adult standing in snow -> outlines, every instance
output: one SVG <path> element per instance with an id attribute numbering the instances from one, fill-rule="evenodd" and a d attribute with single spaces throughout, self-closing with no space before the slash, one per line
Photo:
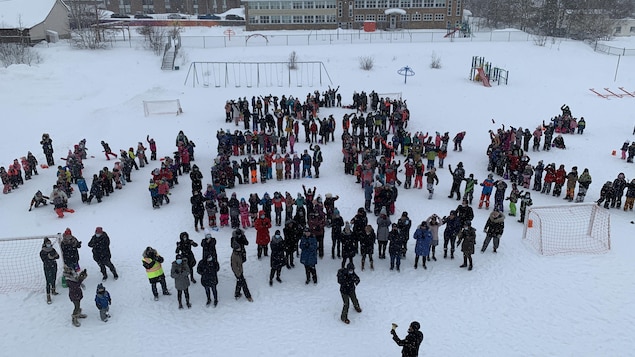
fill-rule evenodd
<path id="1" fill-rule="evenodd" d="M 83 242 L 77 240 L 77 238 L 72 235 L 70 228 L 66 228 L 63 234 L 61 244 L 60 243 L 64 265 L 71 267 L 73 269 L 79 268 L 79 254 L 78 249 L 81 248 L 81 243 Z"/>
<path id="2" fill-rule="evenodd" d="M 270 242 L 270 236 L 269 229 L 272 227 L 270 218 L 267 218 L 263 209 L 258 214 L 258 218 L 254 222 L 254 226 L 256 230 L 257 256 L 259 260 L 263 255 L 268 257 L 268 246 Z"/>
<path id="3" fill-rule="evenodd" d="M 171 295 L 167 287 L 164 272 L 161 265 L 164 261 L 164 259 L 155 249 L 151 247 L 147 247 L 144 251 L 142 260 L 142 264 L 146 270 L 147 276 L 151 285 L 151 286 L 155 301 L 159 300 L 156 284 L 159 282 L 162 288 L 163 295 Z"/>
<path id="4" fill-rule="evenodd" d="M 46 282 L 47 303 L 52 304 L 51 295 L 58 295 L 55 288 L 57 272 L 57 261 L 60 257 L 55 248 L 53 248 L 51 240 L 48 238 L 44 238 L 44 239 L 40 253 L 40 257 L 43 263 L 43 265 Z"/>
<path id="5" fill-rule="evenodd" d="M 389 228 L 392 224 L 390 219 L 387 214 L 386 208 L 382 207 L 379 217 L 377 219 L 377 236 L 379 255 L 379 259 L 386 259 L 386 250 L 388 242 Z"/>
<path id="6" fill-rule="evenodd" d="M 493 238 L 493 252 L 496 253 L 499 245 L 500 239 L 503 233 L 504 229 L 504 221 L 505 217 L 502 213 L 495 209 L 489 216 L 484 228 L 484 232 L 487 233 L 480 252 L 484 253 L 488 246 L 491 239 Z"/>
<path id="7" fill-rule="evenodd" d="M 343 269 L 346 265 L 347 260 L 351 263 L 353 263 L 353 259 L 357 253 L 358 247 L 358 239 L 357 235 L 352 232 L 350 224 L 347 220 L 341 236 L 342 248 L 342 259 L 341 268 Z"/>
<path id="8" fill-rule="evenodd" d="M 303 235 L 300 241 L 300 247 L 301 251 L 300 262 L 305 266 L 306 280 L 305 284 L 309 284 L 312 277 L 312 279 L 314 284 L 317 284 L 317 275 L 316 270 L 318 245 L 316 237 L 312 235 L 310 229 L 305 226 Z"/>
<path id="9" fill-rule="evenodd" d="M 204 287 L 207 299 L 206 306 L 210 305 L 212 301 L 210 291 L 213 293 L 214 301 L 214 307 L 216 307 L 218 303 L 218 297 L 217 290 L 218 278 L 217 274 L 220 268 L 216 254 L 210 253 L 204 255 L 202 260 L 198 262 L 197 273 L 201 275 L 200 281 L 202 286 Z"/>
<path id="10" fill-rule="evenodd" d="M 416 241 L 415 250 L 415 259 L 414 268 L 417 269 L 418 265 L 419 257 L 422 257 L 422 267 L 427 270 L 426 261 L 428 256 L 429 256 L 432 239 L 432 233 L 428 225 L 428 221 L 423 221 L 420 225 L 416 230 L 413 237 Z"/>
<path id="11" fill-rule="evenodd" d="M 180 232 L 179 240 L 176 244 L 175 254 L 181 254 L 184 259 L 187 263 L 189 267 L 189 271 L 191 276 L 191 282 L 196 283 L 194 276 L 194 268 L 196 265 L 196 260 L 191 247 L 198 247 L 198 244 L 189 238 L 189 234 L 186 232 Z"/>
<path id="12" fill-rule="evenodd" d="M 64 270 L 63 273 L 67 283 L 69 290 L 69 298 L 73 304 L 74 308 L 72 314 L 72 321 L 73 325 L 77 327 L 82 326 L 78 319 L 87 317 L 82 311 L 80 304 L 83 297 L 83 282 L 87 277 L 87 273 L 86 269 L 85 269 L 79 273 L 73 268 L 69 266 L 64 266 Z"/>
<path id="13" fill-rule="evenodd" d="M 338 270 L 337 275 L 338 282 L 340 285 L 340 291 L 343 302 L 343 308 L 341 314 L 341 319 L 344 323 L 349 324 L 348 313 L 350 302 L 352 300 L 354 308 L 360 314 L 362 311 L 357 298 L 355 289 L 360 282 L 360 278 L 355 272 L 355 267 L 353 263 L 349 263 L 346 267 Z"/>
<path id="14" fill-rule="evenodd" d="M 286 266 L 285 251 L 285 243 L 280 231 L 281 230 L 276 230 L 274 235 L 270 242 L 271 250 L 271 260 L 270 258 L 271 269 L 269 278 L 269 286 L 273 285 L 273 280 L 275 274 L 277 280 L 280 284 L 282 281 L 280 277 L 282 267 Z"/>
<path id="15" fill-rule="evenodd" d="M 42 133 L 42 139 L 40 143 L 42 146 L 43 151 L 46 157 L 48 167 L 49 166 L 50 167 L 54 166 L 54 160 L 53 155 L 54 151 L 52 145 L 52 140 L 49 135 L 48 133 L 44 133 L 43 135 Z"/>
<path id="16" fill-rule="evenodd" d="M 455 192 L 457 197 L 456 200 L 460 200 L 461 198 L 460 187 L 462 182 L 465 178 L 465 171 L 463 167 L 463 163 L 459 162 L 456 169 L 452 171 L 451 165 L 448 165 L 448 168 L 453 180 L 450 194 L 447 198 L 453 198 Z"/>
<path id="17" fill-rule="evenodd" d="M 177 297 L 179 305 L 179 309 L 183 309 L 182 299 L 182 295 L 185 295 L 187 309 L 191 308 L 189 291 L 189 287 L 190 283 L 189 278 L 191 272 L 187 258 L 179 254 L 177 254 L 174 261 L 172 262 L 171 271 L 171 276 L 175 282 L 175 287 L 177 290 Z"/>
<path id="18" fill-rule="evenodd" d="M 389 249 L 390 261 L 390 270 L 392 270 L 396 267 L 397 271 L 400 271 L 400 263 L 403 250 L 404 241 L 403 240 L 396 223 L 392 223 L 392 229 L 388 235 L 388 241 L 390 241 Z"/>
<path id="19" fill-rule="evenodd" d="M 235 290 L 235 298 L 238 299 L 242 296 L 241 291 L 242 291 L 249 302 L 253 302 L 245 277 L 244 278 L 243 264 L 246 260 L 245 246 L 248 245 L 248 241 L 240 229 L 237 229 L 233 232 L 231 240 L 232 254 L 230 260 L 232 270 L 237 280 Z"/>
<path id="20" fill-rule="evenodd" d="M 459 232 L 458 236 L 458 240 L 457 244 L 461 244 L 461 250 L 464 256 L 463 263 L 460 267 L 463 268 L 467 267 L 470 272 L 473 268 L 472 255 L 474 252 L 474 248 L 476 241 L 476 234 L 475 230 L 471 225 L 471 221 L 467 221 L 463 223 L 463 229 Z"/>
<path id="21" fill-rule="evenodd" d="M 442 224 L 446 224 L 446 227 L 444 231 L 444 258 L 447 258 L 448 244 L 449 242 L 451 247 L 450 256 L 451 259 L 454 259 L 455 244 L 456 238 L 461 228 L 461 223 L 460 218 L 456 216 L 456 212 L 453 210 L 450 211 L 448 216 L 444 216 L 442 219 Z"/>
<path id="22" fill-rule="evenodd" d="M 408 329 L 408 334 L 405 339 L 400 339 L 396 333 L 395 329 L 398 325 L 393 324 L 393 328 L 391 332 L 393 340 L 395 341 L 397 345 L 402 347 L 402 357 L 417 357 L 418 355 L 420 345 L 424 338 L 423 334 L 419 331 L 420 329 L 420 323 L 414 320 L 410 325 Z"/>
<path id="23" fill-rule="evenodd" d="M 192 193 L 193 194 L 190 199 L 191 206 L 191 210 L 194 220 L 194 227 L 195 231 L 199 231 L 199 225 L 201 230 L 204 230 L 203 220 L 205 212 L 205 203 L 206 199 L 202 195 L 201 190 L 193 190 Z"/>
<path id="24" fill-rule="evenodd" d="M 114 279 L 117 280 L 118 276 L 117 272 L 111 261 L 110 240 L 108 234 L 104 232 L 102 227 L 96 227 L 95 233 L 92 237 L 88 244 L 88 246 L 92 248 L 93 258 L 98 265 L 103 276 L 102 281 L 106 281 L 108 277 L 106 271 L 106 267 L 108 267 L 113 275 Z"/>

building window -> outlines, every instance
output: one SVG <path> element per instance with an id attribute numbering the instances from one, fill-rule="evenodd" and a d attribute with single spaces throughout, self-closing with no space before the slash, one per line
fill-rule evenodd
<path id="1" fill-rule="evenodd" d="M 302 4 L 303 6 L 302 2 L 293 2 L 292 7 L 293 5 L 293 9 L 302 9 Z"/>
<path id="2" fill-rule="evenodd" d="M 270 22 L 270 17 L 268 16 L 260 16 L 260 23 L 265 24 L 269 24 Z"/>
<path id="3" fill-rule="evenodd" d="M 315 22 L 318 23 L 325 23 L 325 15 L 315 15 Z"/>
<path id="4" fill-rule="evenodd" d="M 341 18 L 343 15 L 343 6 L 342 1 L 339 1 L 338 4 L 338 18 Z"/>
<path id="5" fill-rule="evenodd" d="M 314 20 L 314 15 L 305 15 L 304 18 L 304 23 L 312 23 L 316 22 Z"/>
<path id="6" fill-rule="evenodd" d="M 423 7 L 425 8 L 429 8 L 433 7 L 434 3 L 434 0 L 423 0 Z"/>
<path id="7" fill-rule="evenodd" d="M 432 14 L 427 13 L 423 14 L 423 21 L 432 21 L 433 19 L 433 14 Z"/>
<path id="8" fill-rule="evenodd" d="M 403 22 L 408 22 L 409 20 L 409 14 L 404 14 L 400 16 L 400 20 Z"/>
<path id="9" fill-rule="evenodd" d="M 312 9 L 316 6 L 315 5 L 313 1 L 307 1 L 303 4 L 305 4 L 305 9 Z"/>
<path id="10" fill-rule="evenodd" d="M 456 3 L 456 12 L 455 16 L 460 17 L 461 15 L 461 0 L 457 0 Z"/>
<path id="11" fill-rule="evenodd" d="M 388 6 L 391 8 L 398 8 L 399 6 L 399 0 L 389 0 L 388 2 Z"/>
<path id="12" fill-rule="evenodd" d="M 353 17 L 353 7 L 352 5 L 351 7 L 352 3 L 349 3 L 348 13 L 348 17 L 351 18 Z"/>
<path id="13" fill-rule="evenodd" d="M 287 15 L 282 15 L 281 18 L 281 23 L 285 24 L 289 24 L 292 23 L 292 19 L 291 16 Z"/>
<path id="14" fill-rule="evenodd" d="M 295 15 L 297 16 L 293 16 L 292 19 L 293 23 L 296 24 L 302 23 L 303 19 L 303 16 L 299 15 Z"/>
<path id="15" fill-rule="evenodd" d="M 631 26 L 630 29 L 630 33 L 635 33 L 635 26 Z"/>
<path id="16" fill-rule="evenodd" d="M 421 0 L 412 0 L 412 7 L 415 8 L 419 8 L 423 7 L 423 1 Z"/>
<path id="17" fill-rule="evenodd" d="M 363 9 L 365 7 L 365 3 L 364 0 L 355 0 L 354 3 L 354 7 L 358 9 Z"/>
<path id="18" fill-rule="evenodd" d="M 376 8 L 377 6 L 377 1 L 375 0 L 367 0 L 366 3 L 366 7 L 369 8 Z"/>
<path id="19" fill-rule="evenodd" d="M 410 8 L 412 4 L 412 1 L 410 0 L 400 0 L 400 7 L 403 8 Z"/>
<path id="20" fill-rule="evenodd" d="M 435 0 L 434 3 L 434 7 L 439 8 L 445 7 L 446 1 L 444 0 Z M 450 1 L 452 0 L 448 0 Z"/>
<path id="21" fill-rule="evenodd" d="M 356 22 L 363 22 L 364 20 L 364 15 L 355 15 L 354 20 Z"/>
<path id="22" fill-rule="evenodd" d="M 449 1 L 447 7 L 447 14 L 448 16 L 452 16 L 452 8 L 451 1 Z"/>
<path id="23" fill-rule="evenodd" d="M 326 18 L 326 22 L 329 23 L 336 23 L 336 19 L 334 15 L 327 15 Z"/>
<path id="24" fill-rule="evenodd" d="M 276 10 L 281 8 L 280 3 L 279 1 L 272 1 L 274 2 L 270 2 L 270 9 Z"/>
<path id="25" fill-rule="evenodd" d="M 621 33 L 621 27 L 619 26 L 615 28 L 615 33 Z"/>
<path id="26" fill-rule="evenodd" d="M 375 21 L 375 17 L 376 19 L 375 15 L 366 15 L 366 20 L 369 21 Z"/>
<path id="27" fill-rule="evenodd" d="M 422 19 L 422 15 L 419 13 L 414 13 L 416 14 L 412 14 L 412 21 L 421 21 Z"/>
<path id="28" fill-rule="evenodd" d="M 444 21 L 445 16 L 443 16 L 445 15 L 441 13 L 438 13 L 434 14 L 434 21 Z"/>
<path id="29" fill-rule="evenodd" d="M 377 16 L 377 21 L 380 22 L 385 22 L 386 20 L 386 16 L 385 14 L 381 14 Z"/>
<path id="30" fill-rule="evenodd" d="M 276 15 L 275 16 L 271 16 L 271 23 L 274 24 L 279 24 L 281 23 L 281 19 L 280 16 Z"/>
<path id="31" fill-rule="evenodd" d="M 328 9 L 332 9 L 336 8 L 336 4 L 335 0 L 327 0 L 326 3 L 326 8 Z"/>
<path id="32" fill-rule="evenodd" d="M 318 9 L 324 9 L 325 7 L 325 2 L 323 1 L 316 1 L 315 4 L 315 8 Z"/>

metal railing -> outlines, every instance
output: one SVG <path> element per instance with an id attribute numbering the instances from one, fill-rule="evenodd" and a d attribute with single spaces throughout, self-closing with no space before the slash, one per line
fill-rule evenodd
<path id="1" fill-rule="evenodd" d="M 596 41 L 589 44 L 593 47 L 595 52 L 599 52 L 604 53 L 609 55 L 628 56 L 635 56 L 635 49 L 631 49 L 615 47 L 599 43 L 600 42 Z"/>

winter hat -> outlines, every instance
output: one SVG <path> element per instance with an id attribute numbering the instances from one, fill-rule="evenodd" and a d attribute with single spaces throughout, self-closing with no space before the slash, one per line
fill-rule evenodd
<path id="1" fill-rule="evenodd" d="M 414 331 L 418 331 L 420 328 L 420 323 L 416 321 L 413 321 L 410 325 L 410 326 Z"/>
<path id="2" fill-rule="evenodd" d="M 182 259 L 182 258 L 181 254 L 176 254 L 175 260 L 176 259 Z"/>
<path id="3" fill-rule="evenodd" d="M 179 237 L 180 237 L 181 240 L 186 239 L 190 238 L 189 237 L 189 234 L 186 232 L 181 232 Z"/>
<path id="4" fill-rule="evenodd" d="M 380 211 L 380 215 L 387 215 L 387 211 L 385 207 L 382 207 Z"/>
<path id="5" fill-rule="evenodd" d="M 347 221 L 345 224 L 344 230 L 346 231 L 350 231 L 351 227 L 349 222 Z"/>
<path id="6" fill-rule="evenodd" d="M 95 234 L 102 234 L 103 232 L 103 228 L 101 227 L 96 227 Z"/>
<path id="7" fill-rule="evenodd" d="M 408 217 L 408 213 L 409 212 L 406 211 L 402 212 L 402 217 Z"/>
<path id="8" fill-rule="evenodd" d="M 212 238 L 212 235 L 210 233 L 206 233 L 205 236 L 206 239 Z"/>
<path id="9" fill-rule="evenodd" d="M 333 212 L 333 216 L 337 217 L 340 216 L 340 213 L 338 209 L 336 207 Z"/>
<path id="10" fill-rule="evenodd" d="M 353 263 L 351 262 L 349 263 L 348 263 L 346 267 L 347 269 L 347 270 L 351 271 L 355 269 L 355 267 Z"/>
<path id="11" fill-rule="evenodd" d="M 66 228 L 66 230 L 65 230 L 63 235 L 72 235 L 71 229 L 70 228 Z"/>
<path id="12" fill-rule="evenodd" d="M 309 227 L 305 227 L 303 231 L 306 232 L 310 232 L 310 231 Z"/>
<path id="13" fill-rule="evenodd" d="M 275 235 L 280 235 L 281 231 L 280 233 L 280 230 L 276 230 L 275 233 Z"/>
<path id="14" fill-rule="evenodd" d="M 96 288 L 97 293 L 100 293 L 105 291 L 106 290 L 102 283 L 99 283 L 97 286 L 97 290 Z"/>

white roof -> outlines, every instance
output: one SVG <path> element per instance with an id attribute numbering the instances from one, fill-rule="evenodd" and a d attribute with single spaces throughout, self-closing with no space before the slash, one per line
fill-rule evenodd
<path id="1" fill-rule="evenodd" d="M 44 21 L 55 4 L 57 0 L 0 0 L 0 28 L 30 28 Z"/>

